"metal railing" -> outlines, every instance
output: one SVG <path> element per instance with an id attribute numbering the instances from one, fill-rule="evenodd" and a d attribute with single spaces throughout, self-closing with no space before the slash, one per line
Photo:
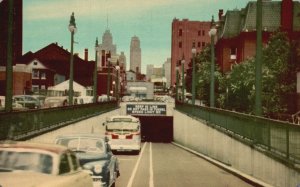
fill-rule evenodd
<path id="1" fill-rule="evenodd" d="M 113 110 L 118 108 L 118 105 L 116 101 L 112 101 L 114 102 L 110 102 L 91 104 L 77 105 L 62 107 L 50 108 L 37 110 L 33 110 L 14 112 L 8 112 L 10 113 L 2 112 L 0 114 L 0 140 L 4 140 L 8 139 L 15 140 L 20 140 L 25 139 L 36 136 L 43 133 L 48 132 L 52 130 L 87 118 L 93 116 Z"/>
<path id="2" fill-rule="evenodd" d="M 185 104 L 177 102 L 176 107 L 177 110 L 188 115 L 205 121 L 209 125 L 214 127 L 244 142 L 261 150 L 269 155 L 279 159 L 285 163 L 299 166 L 300 162 L 300 125 L 293 124 L 285 121 L 280 121 L 236 112 L 213 108 Z"/>

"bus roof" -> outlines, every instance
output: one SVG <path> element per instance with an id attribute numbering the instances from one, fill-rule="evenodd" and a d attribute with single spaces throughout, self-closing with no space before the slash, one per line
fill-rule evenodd
<path id="1" fill-rule="evenodd" d="M 139 122 L 139 119 L 133 116 L 129 115 L 117 115 L 113 116 L 107 117 L 106 121 L 109 122 L 119 122 L 123 121 L 130 122 Z"/>

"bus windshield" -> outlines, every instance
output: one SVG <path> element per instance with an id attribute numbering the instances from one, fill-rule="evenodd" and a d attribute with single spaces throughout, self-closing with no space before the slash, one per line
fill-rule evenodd
<path id="1" fill-rule="evenodd" d="M 108 131 L 123 131 L 134 132 L 139 130 L 139 125 L 138 123 L 130 122 L 109 122 L 108 124 L 107 122 L 106 129 Z"/>

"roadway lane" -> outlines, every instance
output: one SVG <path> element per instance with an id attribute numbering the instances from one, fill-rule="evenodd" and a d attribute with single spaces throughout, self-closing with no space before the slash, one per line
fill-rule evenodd
<path id="1" fill-rule="evenodd" d="M 195 187 L 237 187 L 235 186 L 244 187 L 249 187 L 251 185 L 223 170 L 197 156 L 171 144 L 157 143 L 151 143 L 147 142 L 142 145 L 142 150 L 139 156 L 135 155 L 117 155 L 120 160 L 120 167 L 121 175 L 117 180 L 116 187 L 180 187 L 184 186 Z"/>

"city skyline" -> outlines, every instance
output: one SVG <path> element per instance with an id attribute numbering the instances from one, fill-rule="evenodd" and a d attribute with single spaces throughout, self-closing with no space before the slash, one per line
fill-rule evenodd
<path id="1" fill-rule="evenodd" d="M 99 1 L 93 0 L 82 1 L 78 0 L 73 0 L 71 5 L 69 0 L 36 1 L 38 0 L 27 0 L 23 2 L 23 55 L 29 51 L 34 52 L 50 44 L 56 42 L 66 49 L 70 50 L 70 33 L 68 30 L 70 16 L 74 11 L 77 27 L 77 32 L 75 36 L 76 43 L 73 50 L 83 58 L 85 48 L 89 48 L 89 60 L 94 60 L 95 52 L 94 48 L 96 37 L 101 38 L 106 29 L 109 29 L 112 34 L 114 42 L 117 46 L 117 53 L 120 54 L 123 50 L 128 60 L 130 56 L 130 44 L 131 38 L 135 35 L 139 37 L 141 43 L 142 55 L 142 73 L 145 73 L 147 64 L 153 64 L 160 67 L 171 54 L 171 26 L 173 18 L 203 21 L 210 21 L 213 14 L 216 18 L 219 9 L 224 9 L 224 13 L 228 10 L 244 8 L 248 1 L 232 0 L 225 0 L 221 1 L 215 0 L 210 1 L 202 0 L 189 0 L 185 1 L 177 0 L 166 0 L 162 1 L 156 0 L 141 2 L 137 0 L 126 0 L 122 1 L 114 0 L 103 0 Z M 59 9 L 65 11 L 56 11 Z"/>

